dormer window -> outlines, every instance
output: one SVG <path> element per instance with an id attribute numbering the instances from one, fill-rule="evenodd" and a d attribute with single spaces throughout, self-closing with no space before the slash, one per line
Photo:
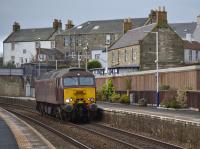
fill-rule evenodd
<path id="1" fill-rule="evenodd" d="M 55 48 L 55 41 L 51 41 L 51 48 Z"/>
<path id="2" fill-rule="evenodd" d="M 95 26 L 94 25 L 93 30 L 95 30 L 99 29 L 100 26 Z"/>
<path id="3" fill-rule="evenodd" d="M 81 29 L 82 27 L 83 26 L 78 26 L 77 29 Z"/>
<path id="4" fill-rule="evenodd" d="M 111 36 L 112 35 L 108 34 L 106 36 L 106 45 L 110 45 L 111 41 Z"/>
<path id="5" fill-rule="evenodd" d="M 37 41 L 35 43 L 35 48 L 40 48 L 40 43 L 41 42 Z"/>

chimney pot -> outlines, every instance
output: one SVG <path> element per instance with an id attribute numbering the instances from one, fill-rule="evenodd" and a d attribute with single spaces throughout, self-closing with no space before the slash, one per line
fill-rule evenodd
<path id="1" fill-rule="evenodd" d="M 123 24 L 123 28 L 125 34 L 128 30 L 132 29 L 132 21 L 130 17 L 129 18 L 125 18 Z"/>

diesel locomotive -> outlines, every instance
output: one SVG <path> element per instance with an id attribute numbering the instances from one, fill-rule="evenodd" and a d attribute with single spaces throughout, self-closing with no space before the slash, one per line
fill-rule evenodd
<path id="1" fill-rule="evenodd" d="M 64 69 L 48 72 L 43 74 L 35 81 L 35 85 L 36 103 L 37 103 L 36 108 L 41 114 L 45 114 L 53 116 L 63 120 L 70 120 L 72 121 L 81 119 L 88 120 L 96 116 L 97 106 L 95 103 L 96 101 L 96 92 L 95 79 L 93 74 L 81 68 L 71 68 L 69 69 Z"/>

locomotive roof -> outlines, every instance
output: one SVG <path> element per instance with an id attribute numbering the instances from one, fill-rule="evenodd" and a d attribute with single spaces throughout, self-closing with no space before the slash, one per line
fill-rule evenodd
<path id="1" fill-rule="evenodd" d="M 67 76 L 76 76 L 78 72 L 80 75 L 88 76 L 92 76 L 94 75 L 90 72 L 89 72 L 82 68 L 69 68 L 67 69 L 63 69 L 50 71 L 43 74 L 39 76 L 37 80 L 50 79 L 62 77 Z"/>

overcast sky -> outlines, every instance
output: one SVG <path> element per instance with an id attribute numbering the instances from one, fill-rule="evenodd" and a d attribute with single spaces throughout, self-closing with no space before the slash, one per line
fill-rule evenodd
<path id="1" fill-rule="evenodd" d="M 72 19 L 75 25 L 82 23 L 89 20 L 95 20 L 116 19 L 128 17 L 138 18 L 139 17 L 147 17 L 151 9 L 159 8 L 157 6 L 165 6 L 168 13 L 168 21 L 173 23 L 178 22 L 189 22 L 196 21 L 196 16 L 200 15 L 200 0 L 0 0 L 0 54 L 3 50 L 2 44 L 3 40 L 12 32 L 12 27 L 14 20 L 20 23 L 21 28 L 51 27 L 54 18 L 61 19 L 63 24 L 66 24 L 67 19 Z"/>

